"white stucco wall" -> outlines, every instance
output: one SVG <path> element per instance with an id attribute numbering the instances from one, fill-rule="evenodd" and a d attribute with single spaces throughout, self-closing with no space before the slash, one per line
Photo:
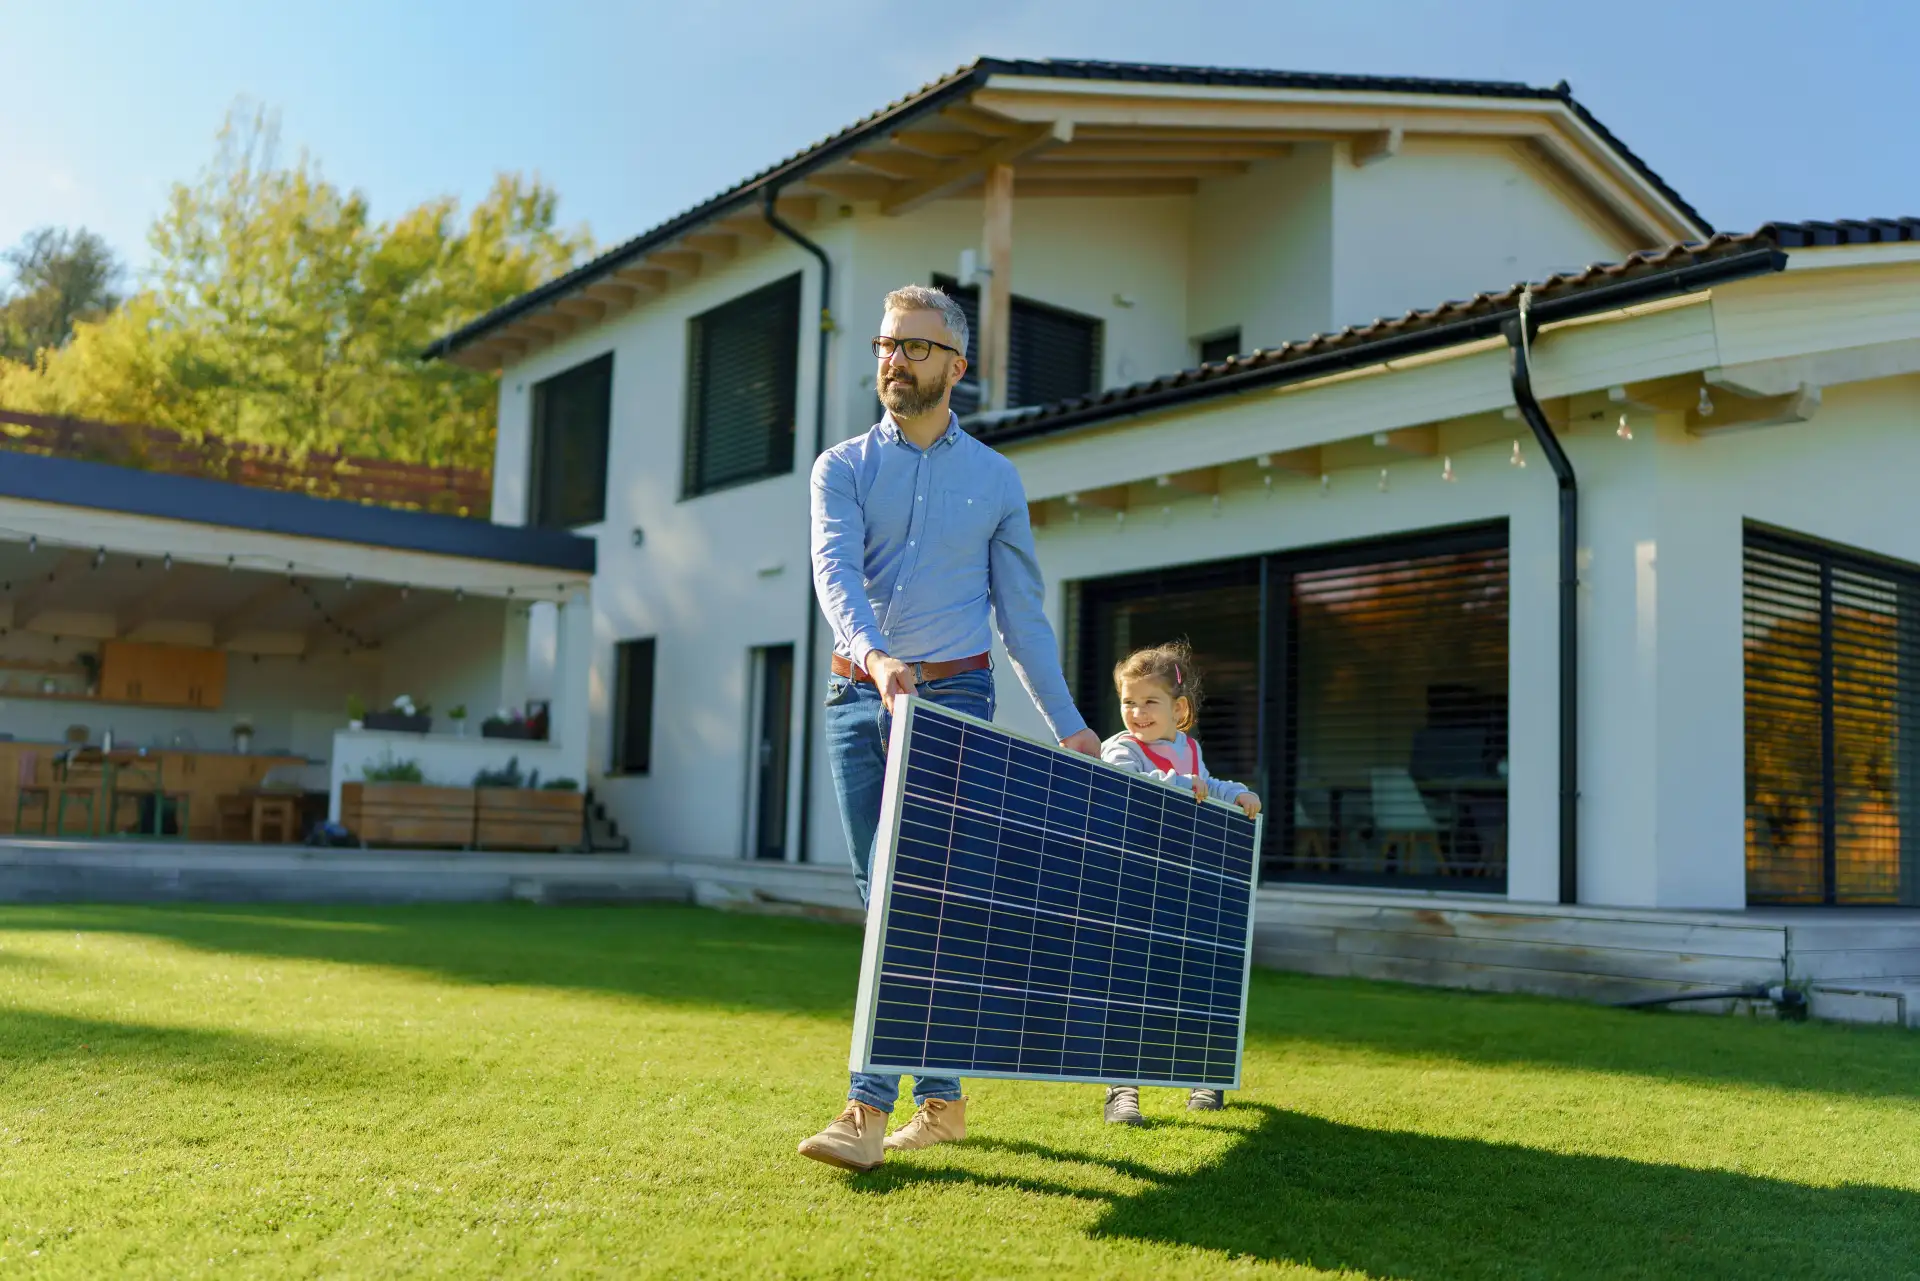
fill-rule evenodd
<path id="1" fill-rule="evenodd" d="M 1204 181 L 1194 201 L 1187 326 L 1194 339 L 1238 326 L 1243 351 L 1274 346 L 1330 329 L 1333 315 L 1333 146 L 1302 143 L 1286 158 L 1256 163 L 1244 176 Z"/>
<path id="2" fill-rule="evenodd" d="M 1332 327 L 1355 325 L 1553 274 L 1618 259 L 1647 245 L 1631 243 L 1583 209 L 1547 168 L 1513 144 L 1407 139 L 1398 155 L 1364 166 L 1353 166 L 1343 143 L 1332 166 Z"/>

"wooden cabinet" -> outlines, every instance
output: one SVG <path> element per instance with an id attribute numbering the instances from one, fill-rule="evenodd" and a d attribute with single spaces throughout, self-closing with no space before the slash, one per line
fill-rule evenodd
<path id="1" fill-rule="evenodd" d="M 102 700 L 146 705 L 212 709 L 221 706 L 226 670 L 225 651 L 131 642 L 109 641 L 102 644 L 99 695 Z"/>

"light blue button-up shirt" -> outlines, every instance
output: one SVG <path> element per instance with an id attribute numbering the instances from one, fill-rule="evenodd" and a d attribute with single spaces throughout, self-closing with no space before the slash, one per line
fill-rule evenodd
<path id="1" fill-rule="evenodd" d="M 865 434 L 835 446 L 817 459 L 811 477 L 812 555 L 815 590 L 834 631 L 836 652 L 864 668 L 869 653 L 876 649 L 904 662 L 952 660 L 990 650 L 989 610 L 1016 673 L 1058 740 L 1087 728 L 1070 697 L 1060 665 L 1055 636 L 1044 612 L 1044 590 L 1019 474 L 1010 462 L 960 429 L 951 414 L 947 431 L 924 452 L 906 439 L 889 415 Z"/>

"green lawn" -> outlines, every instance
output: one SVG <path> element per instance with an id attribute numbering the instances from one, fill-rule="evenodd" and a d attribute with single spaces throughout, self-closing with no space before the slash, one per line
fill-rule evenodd
<path id="1" fill-rule="evenodd" d="M 1222 1114 L 1189 1116 L 1172 1090 L 1147 1091 L 1148 1128 L 1103 1128 L 1098 1087 L 972 1082 L 969 1139 L 853 1177 L 797 1158 L 792 1148 L 839 1108 L 859 943 L 848 927 L 681 909 L 0 908 L 0 1276 L 839 1275 L 884 1277 L 1301 1275 L 1597 1277 L 1920 1276 L 1920 1034 L 1771 1024 L 1258 974 L 1241 1091 Z"/>

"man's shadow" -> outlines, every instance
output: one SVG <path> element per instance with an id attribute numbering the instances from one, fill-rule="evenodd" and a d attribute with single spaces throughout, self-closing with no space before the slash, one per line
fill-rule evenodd
<path id="1" fill-rule="evenodd" d="M 1216 1162 L 1192 1174 L 1170 1174 L 1140 1162 L 981 1137 L 952 1150 L 954 1164 L 936 1167 L 895 1160 L 850 1186 L 873 1196 L 907 1185 L 973 1183 L 1107 1202 L 1092 1235 L 1203 1248 L 1262 1260 L 1404 1278 L 1512 1277 L 1589 1278 L 1920 1277 L 1920 1196 L 1903 1190 L 1856 1186 L 1820 1188 L 1763 1177 L 1349 1126 L 1238 1100 L 1233 1108 L 1259 1110 L 1260 1122 Z M 1059 1178 L 1004 1175 L 964 1168 L 969 1148 L 1058 1162 Z M 1122 1195 L 1076 1181 L 1073 1167 L 1098 1165 L 1147 1186 Z"/>

